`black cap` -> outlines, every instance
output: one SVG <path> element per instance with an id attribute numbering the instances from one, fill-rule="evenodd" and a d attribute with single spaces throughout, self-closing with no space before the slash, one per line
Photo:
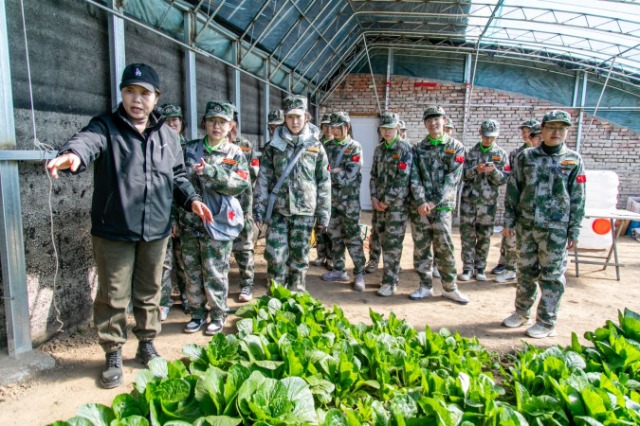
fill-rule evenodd
<path id="1" fill-rule="evenodd" d="M 121 90 L 127 86 L 136 85 L 141 86 L 150 91 L 160 92 L 160 83 L 159 78 L 155 70 L 149 65 L 141 63 L 134 63 L 126 66 L 123 72 L 121 82 L 119 86 Z"/>

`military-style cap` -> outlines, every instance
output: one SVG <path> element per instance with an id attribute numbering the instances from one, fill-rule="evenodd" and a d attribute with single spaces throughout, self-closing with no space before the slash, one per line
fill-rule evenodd
<path id="1" fill-rule="evenodd" d="M 268 123 L 266 124 L 273 125 L 281 125 L 285 123 L 284 115 L 283 111 L 278 109 L 279 110 L 273 110 L 268 113 Z"/>
<path id="2" fill-rule="evenodd" d="M 287 115 L 291 113 L 303 111 L 301 112 L 307 112 L 307 98 L 303 96 L 290 96 L 284 99 L 283 104 L 284 114 Z"/>
<path id="3" fill-rule="evenodd" d="M 399 115 L 396 113 L 386 112 L 381 115 L 379 127 L 384 128 L 397 128 L 399 121 Z"/>
<path id="4" fill-rule="evenodd" d="M 500 128 L 498 121 L 491 119 L 482 122 L 480 129 L 482 136 L 487 137 L 498 137 Z"/>
<path id="5" fill-rule="evenodd" d="M 205 118 L 216 117 L 221 117 L 228 121 L 233 121 L 234 117 L 235 108 L 233 104 L 214 101 L 209 101 L 206 106 Z"/>
<path id="6" fill-rule="evenodd" d="M 120 85 L 119 86 L 120 90 L 128 86 L 135 85 L 141 86 L 150 91 L 155 92 L 160 92 L 160 80 L 155 70 L 149 65 L 142 63 L 134 63 L 126 66 L 123 72 Z"/>
<path id="7" fill-rule="evenodd" d="M 161 109 L 160 113 L 166 118 L 175 117 L 183 118 L 183 115 L 181 107 L 176 105 L 170 104 L 166 104 L 161 107 Z"/>
<path id="8" fill-rule="evenodd" d="M 542 126 L 546 123 L 553 122 L 561 122 L 568 125 L 568 126 L 572 126 L 571 120 L 571 116 L 568 112 L 560 110 L 554 110 L 545 114 L 542 121 Z"/>
<path id="9" fill-rule="evenodd" d="M 435 105 L 429 105 L 424 111 L 423 116 L 423 120 L 424 120 L 431 116 L 442 116 L 446 115 L 445 111 L 442 107 Z"/>
<path id="10" fill-rule="evenodd" d="M 332 114 L 330 113 L 324 113 L 321 119 L 321 124 L 330 124 L 331 122 L 331 118 Z"/>
<path id="11" fill-rule="evenodd" d="M 455 128 L 451 119 L 447 118 L 444 125 L 445 128 L 455 129 Z"/>
<path id="12" fill-rule="evenodd" d="M 347 124 L 350 124 L 351 122 L 349 115 L 347 112 L 336 112 L 331 114 L 330 119 L 330 126 L 339 126 Z"/>
<path id="13" fill-rule="evenodd" d="M 534 128 L 532 127 L 539 123 L 539 121 L 535 119 L 532 118 L 523 122 L 522 123 L 519 127 L 519 129 L 526 128 L 524 127 L 530 128 Z"/>
<path id="14" fill-rule="evenodd" d="M 531 127 L 529 134 L 529 136 L 534 136 L 541 133 L 541 125 L 539 122 Z"/>
<path id="15" fill-rule="evenodd" d="M 406 130 L 407 128 L 406 129 L 406 124 L 404 120 L 399 120 L 399 129 L 402 130 Z"/>

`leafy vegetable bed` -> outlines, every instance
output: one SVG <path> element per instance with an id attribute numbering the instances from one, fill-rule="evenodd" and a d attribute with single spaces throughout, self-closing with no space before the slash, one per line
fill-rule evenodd
<path id="1" fill-rule="evenodd" d="M 98 404 L 88 404 L 80 407 L 75 417 L 52 425 L 61 426 L 229 425 L 395 425 L 640 425 L 640 315 L 629 310 L 619 313 L 619 325 L 607 320 L 606 326 L 584 335 L 593 347 L 582 347 L 573 333 L 571 346 L 564 348 L 556 346 L 543 350 L 528 345 L 514 354 L 500 356 L 483 348 L 476 338 L 468 339 L 447 330 L 419 332 L 392 314 L 386 319 L 370 310 L 372 325 L 350 324 L 339 307 L 329 310 L 308 294 L 294 294 L 274 284 L 271 297 L 265 296 L 239 310 L 236 335 L 215 335 L 207 346 L 186 345 L 182 352 L 189 360 L 168 362 L 158 358 L 137 375 L 133 393 L 117 395 L 111 407 Z"/>

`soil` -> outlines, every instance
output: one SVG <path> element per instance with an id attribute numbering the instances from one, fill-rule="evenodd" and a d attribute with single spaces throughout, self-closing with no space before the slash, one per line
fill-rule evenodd
<path id="1" fill-rule="evenodd" d="M 387 298 L 378 297 L 375 292 L 380 283 L 381 271 L 366 276 L 367 288 L 365 292 L 354 292 L 348 283 L 324 283 L 320 278 L 325 268 L 310 267 L 307 277 L 307 290 L 328 306 L 339 305 L 352 322 L 369 322 L 369 308 L 386 315 L 391 311 L 418 329 L 424 329 L 426 325 L 435 330 L 446 327 L 468 337 L 477 336 L 482 344 L 490 350 L 502 353 L 509 352 L 522 347 L 523 342 L 540 346 L 569 345 L 573 331 L 584 341 L 583 334 L 603 325 L 607 319 L 617 322 L 618 310 L 629 308 L 640 312 L 640 243 L 627 237 L 619 238 L 620 261 L 626 265 L 621 270 L 621 281 L 616 281 L 615 268 L 610 267 L 603 271 L 601 266 L 581 265 L 579 279 L 575 273 L 575 265 L 570 262 L 567 274 L 567 287 L 560 311 L 556 337 L 539 340 L 524 337 L 524 329 L 505 329 L 500 322 L 513 311 L 515 284 L 500 284 L 493 281 L 459 283 L 461 290 L 470 297 L 471 303 L 465 306 L 458 305 L 439 296 L 441 289 L 439 280 L 435 280 L 434 289 L 436 297 L 417 302 L 407 299 L 419 282 L 412 266 L 412 239 L 407 233 L 401 265 L 404 271 L 400 276 L 400 284 L 395 295 Z M 73 328 L 72 332 L 56 337 L 37 349 L 55 357 L 56 368 L 41 374 L 27 382 L 0 388 L 0 425 L 42 425 L 73 417 L 78 407 L 87 403 L 101 403 L 109 406 L 116 395 L 130 392 L 136 374 L 142 367 L 133 361 L 137 344 L 132 334 L 123 349 L 125 385 L 108 391 L 100 388 L 97 378 L 104 364 L 104 354 L 98 344 L 95 330 L 89 326 Z M 181 349 L 186 343 L 206 344 L 210 339 L 201 333 L 185 334 L 182 330 L 189 318 L 183 313 L 179 302 L 172 309 L 156 342 L 157 349 L 167 359 L 181 358 Z M 265 294 L 266 264 L 262 256 L 265 240 L 261 240 L 256 250 L 256 297 Z M 237 301 L 239 293 L 237 268 L 232 267 L 229 304 L 232 309 L 240 305 Z M 499 254 L 500 236 L 496 233 L 492 239 L 492 247 L 488 261 L 489 269 L 496 265 Z M 235 318 L 232 314 L 228 319 L 224 333 L 235 333 Z M 457 232 L 453 241 L 460 242 Z"/>

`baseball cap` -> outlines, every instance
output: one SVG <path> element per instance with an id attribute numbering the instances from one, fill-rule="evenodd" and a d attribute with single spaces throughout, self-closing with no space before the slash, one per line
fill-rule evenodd
<path id="1" fill-rule="evenodd" d="M 455 129 L 455 128 L 451 119 L 447 118 L 445 122 L 444 127 L 447 128 Z"/>
<path id="2" fill-rule="evenodd" d="M 541 133 L 541 125 L 539 122 L 531 127 L 531 129 L 529 133 L 529 136 L 533 136 Z"/>
<path id="3" fill-rule="evenodd" d="M 537 124 L 539 124 L 539 121 L 535 119 L 532 118 L 521 123 L 522 124 L 518 127 L 521 129 L 526 127 L 531 128 Z"/>
<path id="4" fill-rule="evenodd" d="M 273 125 L 280 125 L 284 124 L 284 116 L 283 111 L 278 109 L 279 110 L 273 110 L 268 113 L 268 123 L 266 124 Z"/>
<path id="5" fill-rule="evenodd" d="M 397 128 L 399 121 L 399 116 L 397 113 L 385 112 L 380 117 L 380 122 L 379 127 L 384 128 Z"/>
<path id="6" fill-rule="evenodd" d="M 321 124 L 327 124 L 331 123 L 331 113 L 324 113 L 321 119 Z"/>
<path id="7" fill-rule="evenodd" d="M 442 107 L 435 105 L 429 105 L 424 111 L 423 116 L 423 120 L 431 116 L 442 116 L 446 115 L 445 111 Z"/>
<path id="8" fill-rule="evenodd" d="M 228 121 L 233 121 L 234 117 L 235 108 L 233 104 L 214 101 L 211 101 L 207 103 L 205 111 L 205 118 L 216 117 L 221 117 Z"/>
<path id="9" fill-rule="evenodd" d="M 159 78 L 155 70 L 149 65 L 141 63 L 134 63 L 126 66 L 123 72 L 120 85 L 119 86 L 120 90 L 131 85 L 138 85 L 150 91 L 160 93 L 160 83 Z"/>
<path id="10" fill-rule="evenodd" d="M 336 112 L 331 114 L 330 119 L 330 126 L 340 126 L 346 124 L 350 124 L 350 118 L 348 113 L 346 112 Z"/>
<path id="11" fill-rule="evenodd" d="M 571 120 L 571 116 L 568 112 L 560 110 L 554 110 L 545 114 L 542 121 L 542 125 L 549 122 L 561 122 L 568 125 L 568 126 L 572 126 Z"/>
<path id="12" fill-rule="evenodd" d="M 175 117 L 183 118 L 183 115 L 181 107 L 176 105 L 170 104 L 166 104 L 161 107 L 161 109 L 160 113 L 166 118 Z"/>
<path id="13" fill-rule="evenodd" d="M 307 111 L 307 101 L 306 97 L 294 95 L 295 96 L 290 96 L 284 99 L 283 104 L 284 114 L 287 115 L 296 112 L 303 112 Z"/>
<path id="14" fill-rule="evenodd" d="M 482 136 L 487 137 L 498 137 L 500 128 L 498 121 L 491 119 L 482 122 L 480 129 Z"/>
<path id="15" fill-rule="evenodd" d="M 402 130 L 406 130 L 406 124 L 404 120 L 399 120 L 398 125 L 399 125 L 399 129 Z"/>

